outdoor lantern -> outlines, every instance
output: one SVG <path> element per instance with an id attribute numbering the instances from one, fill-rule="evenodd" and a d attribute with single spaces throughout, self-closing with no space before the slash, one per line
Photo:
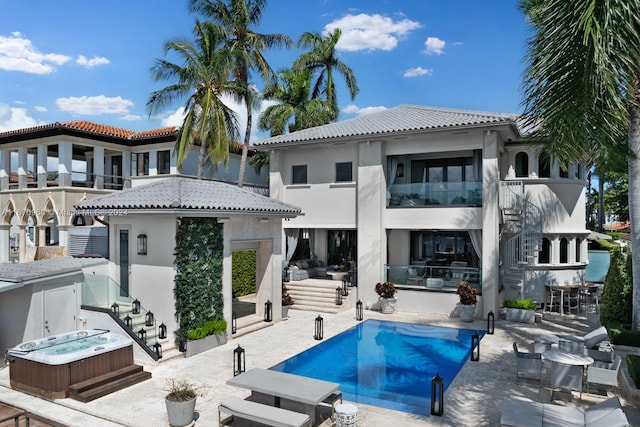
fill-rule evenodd
<path id="1" fill-rule="evenodd" d="M 145 319 L 145 325 L 148 326 L 153 326 L 154 324 L 154 316 L 152 312 L 150 311 L 149 310 L 146 314 Z"/>
<path id="2" fill-rule="evenodd" d="M 147 255 L 147 235 L 145 234 L 142 234 L 138 235 L 138 246 L 137 253 L 140 255 Z"/>
<path id="3" fill-rule="evenodd" d="M 349 292 L 348 291 L 348 281 L 347 279 L 343 279 L 342 282 L 342 296 L 348 296 Z"/>
<path id="4" fill-rule="evenodd" d="M 443 416 L 443 408 L 444 386 L 444 381 L 442 377 L 441 378 L 438 373 L 432 378 L 431 383 L 431 415 Z"/>
<path id="5" fill-rule="evenodd" d="M 159 359 L 162 358 L 162 347 L 156 340 L 156 342 L 153 346 L 154 351 Z"/>
<path id="6" fill-rule="evenodd" d="M 491 311 L 488 313 L 487 322 L 487 333 L 490 334 L 494 334 L 494 316 L 495 318 L 493 311 Z"/>
<path id="7" fill-rule="evenodd" d="M 111 305 L 111 309 L 114 314 L 119 317 L 119 305 L 115 302 Z"/>
<path id="8" fill-rule="evenodd" d="M 264 321 L 267 322 L 271 322 L 272 320 L 272 304 L 270 300 L 268 300 L 265 304 Z"/>
<path id="9" fill-rule="evenodd" d="M 338 305 L 342 305 L 342 289 L 341 287 L 337 287 L 336 289 L 335 304 Z"/>
<path id="10" fill-rule="evenodd" d="M 127 328 L 132 329 L 132 317 L 128 315 L 124 318 L 125 325 Z"/>
<path id="11" fill-rule="evenodd" d="M 245 351 L 239 344 L 233 351 L 233 368 L 234 376 L 236 376 L 244 372 L 245 372 Z"/>
<path id="12" fill-rule="evenodd" d="M 315 320 L 315 330 L 314 339 L 318 340 L 322 340 L 323 338 L 323 318 L 319 315 L 318 315 Z"/>
<path id="13" fill-rule="evenodd" d="M 360 321 L 363 320 L 363 304 L 361 300 L 358 300 L 356 304 L 356 320 Z"/>
<path id="14" fill-rule="evenodd" d="M 235 312 L 233 312 L 232 315 L 232 334 L 235 334 L 237 331 L 237 316 Z"/>
<path id="15" fill-rule="evenodd" d="M 476 332 L 474 332 L 471 337 L 471 360 L 474 361 L 479 361 L 480 353 L 479 334 Z"/>
<path id="16" fill-rule="evenodd" d="M 140 312 L 141 305 L 139 300 L 135 299 L 132 303 L 132 314 L 139 314 Z"/>
<path id="17" fill-rule="evenodd" d="M 159 337 L 160 339 L 164 339 L 167 338 L 167 326 L 163 323 L 161 323 L 159 327 Z"/>
<path id="18" fill-rule="evenodd" d="M 139 338 L 145 343 L 146 343 L 146 333 L 147 333 L 145 329 L 143 328 L 141 328 L 138 333 Z"/>

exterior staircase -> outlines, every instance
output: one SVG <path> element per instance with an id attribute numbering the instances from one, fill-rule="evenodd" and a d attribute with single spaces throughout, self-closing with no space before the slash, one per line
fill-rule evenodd
<path id="1" fill-rule="evenodd" d="M 347 291 L 348 295 L 341 295 L 341 305 L 336 304 L 336 289 L 344 287 L 342 281 L 312 278 L 299 281 L 293 281 L 285 283 L 288 294 L 293 298 L 293 305 L 290 306 L 289 310 L 299 310 L 316 312 L 321 313 L 337 313 L 355 307 L 355 301 L 356 287 L 351 287 L 347 286 Z"/>
<path id="2" fill-rule="evenodd" d="M 537 295 L 534 288 L 528 283 L 528 274 L 535 261 L 536 256 L 541 247 L 542 239 L 542 212 L 539 207 L 527 199 L 524 182 L 520 181 L 501 181 L 500 186 L 500 204 L 503 226 L 501 233 L 501 242 L 504 242 L 502 249 L 503 269 L 503 285 L 519 293 L 519 298 L 530 298 L 536 301 Z"/>

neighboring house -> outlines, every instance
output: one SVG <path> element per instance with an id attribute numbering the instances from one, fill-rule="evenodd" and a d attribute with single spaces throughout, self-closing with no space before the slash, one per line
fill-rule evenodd
<path id="1" fill-rule="evenodd" d="M 469 281 L 481 291 L 479 317 L 498 310 L 503 298 L 530 297 L 542 303 L 545 283 L 577 283 L 582 281 L 587 260 L 587 231 L 585 224 L 584 170 L 577 164 L 564 170 L 541 154 L 542 145 L 528 142 L 516 115 L 409 105 L 401 106 L 356 118 L 257 141 L 255 147 L 270 154 L 270 194 L 272 198 L 301 207 L 304 214 L 283 223 L 282 251 L 288 261 L 315 258 L 330 266 L 353 260 L 357 268 L 358 297 L 370 308 L 377 302 L 374 284 L 386 280 L 393 281 L 399 289 L 397 309 L 423 313 L 450 313 L 458 300 L 455 290 L 461 280 Z"/>
<path id="2" fill-rule="evenodd" d="M 0 133 L 0 205 L 2 212 L 0 219 L 0 262 L 25 261 L 26 247 L 56 245 L 67 247 L 71 255 L 87 252 L 97 252 L 106 256 L 106 234 L 102 231 L 88 231 L 75 226 L 104 226 L 90 216 L 83 218 L 76 216 L 73 206 L 80 201 L 139 185 L 149 179 L 177 175 L 196 176 L 198 151 L 193 150 L 178 169 L 174 148 L 178 133 L 177 128 L 171 127 L 139 132 L 83 121 L 72 121 L 50 124 Z M 237 179 L 240 160 L 240 146 L 231 154 L 228 170 L 221 166 L 216 170 L 206 170 L 206 177 L 232 182 Z M 247 167 L 245 180 L 247 185 L 266 186 L 266 170 L 259 176 L 252 167 Z M 88 248 L 89 236 L 102 235 L 102 242 Z"/>

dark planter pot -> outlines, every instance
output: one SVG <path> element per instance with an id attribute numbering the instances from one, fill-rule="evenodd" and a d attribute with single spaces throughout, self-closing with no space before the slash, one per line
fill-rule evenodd
<path id="1" fill-rule="evenodd" d="M 190 357 L 200 353 L 224 344 L 227 342 L 226 332 L 222 332 L 222 333 L 211 335 L 199 340 L 187 340 L 186 345 L 186 357 Z"/>

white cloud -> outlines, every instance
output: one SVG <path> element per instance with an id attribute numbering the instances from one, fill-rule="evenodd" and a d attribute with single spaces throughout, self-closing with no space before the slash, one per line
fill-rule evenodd
<path id="1" fill-rule="evenodd" d="M 426 69 L 419 66 L 418 67 L 414 67 L 406 70 L 404 71 L 403 76 L 408 78 L 412 77 L 416 77 L 424 75 L 432 75 L 433 71 L 432 69 Z"/>
<path id="2" fill-rule="evenodd" d="M 439 55 L 444 54 L 445 41 L 440 39 L 436 37 L 428 37 L 425 42 L 425 53 L 429 55 L 433 55 L 434 54 Z"/>
<path id="3" fill-rule="evenodd" d="M 28 116 L 25 108 L 10 107 L 5 104 L 0 104 L 0 131 L 6 131 L 27 128 L 44 124 L 44 122 L 40 122 L 33 118 Z"/>
<path id="4" fill-rule="evenodd" d="M 359 116 L 365 115 L 382 111 L 388 109 L 383 106 L 374 106 L 361 108 L 354 104 L 350 104 L 341 109 L 342 112 L 348 114 L 355 114 Z"/>
<path id="5" fill-rule="evenodd" d="M 101 65 L 109 64 L 110 62 L 107 58 L 94 56 L 93 58 L 89 59 L 82 55 L 79 55 L 76 61 L 77 64 L 85 67 L 90 69 L 96 66 Z"/>
<path id="6" fill-rule="evenodd" d="M 133 106 L 133 102 L 121 97 L 107 97 L 103 95 L 90 97 L 86 96 L 79 97 L 59 98 L 56 101 L 57 107 L 62 111 L 85 115 L 121 114 L 127 114 L 129 111 L 129 107 Z"/>
<path id="7" fill-rule="evenodd" d="M 49 110 L 46 107 L 42 106 L 35 106 L 34 109 L 39 112 L 46 112 Z"/>
<path id="8" fill-rule="evenodd" d="M 142 118 L 140 115 L 128 114 L 125 115 L 120 117 L 121 120 L 128 121 L 138 121 L 142 119 Z"/>
<path id="9" fill-rule="evenodd" d="M 61 65 L 72 59 L 68 56 L 54 53 L 43 53 L 38 51 L 32 44 L 30 40 L 24 38 L 22 34 L 18 32 L 13 32 L 10 37 L 0 36 L 0 69 L 11 71 L 18 71 L 35 74 L 48 74 L 55 71 L 55 65 Z"/>
<path id="10" fill-rule="evenodd" d="M 179 107 L 178 109 L 172 112 L 168 112 L 164 114 L 160 117 L 161 127 L 181 127 L 183 123 L 185 115 L 184 107 Z"/>
<path id="11" fill-rule="evenodd" d="M 372 15 L 362 14 L 356 15 L 347 15 L 326 25 L 323 34 L 327 34 L 331 32 L 336 28 L 341 28 L 342 35 L 336 46 L 337 50 L 345 51 L 374 50 L 384 50 L 388 51 L 394 49 L 397 45 L 399 41 L 411 31 L 422 26 L 419 22 L 403 19 L 399 21 L 395 21 L 391 18 L 376 14 Z"/>

